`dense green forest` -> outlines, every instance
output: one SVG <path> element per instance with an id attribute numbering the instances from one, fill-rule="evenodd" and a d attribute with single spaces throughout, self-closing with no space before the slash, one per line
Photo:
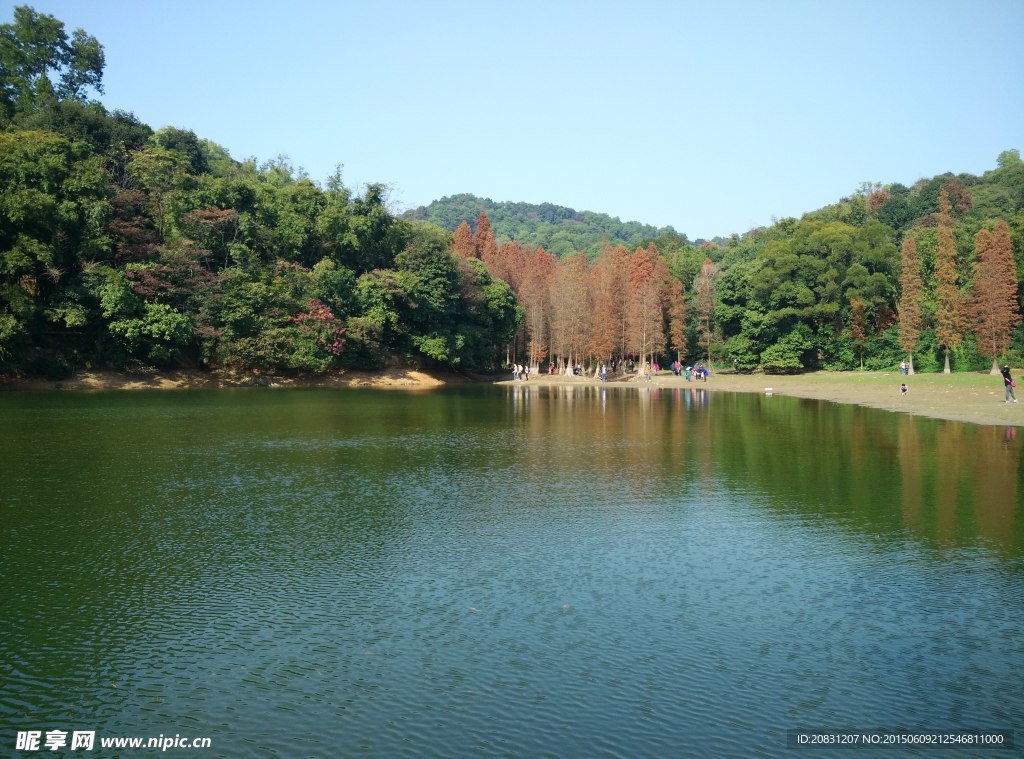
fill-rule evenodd
<path id="1" fill-rule="evenodd" d="M 605 243 L 622 244 L 630 248 L 641 246 L 654 239 L 665 239 L 677 244 L 687 244 L 687 238 L 670 227 L 661 229 L 634 221 L 622 222 L 617 218 L 589 211 L 580 211 L 548 203 L 496 202 L 465 193 L 440 199 L 402 214 L 402 218 L 427 221 L 453 232 L 461 222 L 474 223 L 482 211 L 487 215 L 493 232 L 499 241 L 516 241 L 523 245 L 542 247 L 560 257 L 582 251 L 594 258 Z"/>
<path id="2" fill-rule="evenodd" d="M 1024 365 L 1024 338 L 1019 319 L 1024 238 L 1024 165 L 1017 150 L 1005 150 L 982 176 L 946 174 L 913 184 L 865 185 L 833 205 L 726 239 L 692 242 L 678 232 L 547 204 L 497 203 L 461 194 L 399 216 L 388 210 L 386 186 L 372 185 L 357 193 L 344 185 L 339 171 L 321 186 L 282 160 L 238 162 L 222 147 L 179 127 L 152 128 L 125 111 L 109 111 L 92 97 L 101 92 L 105 52 L 97 39 L 27 7 L 18 7 L 12 22 L 0 25 L 0 371 L 60 378 L 82 367 L 319 372 L 341 367 L 374 368 L 397 362 L 482 370 L 515 360 L 570 366 L 623 359 L 708 361 L 742 370 L 791 371 L 890 367 L 911 356 L 918 370 L 983 369 L 999 358 Z"/>
<path id="3" fill-rule="evenodd" d="M 336 175 L 322 188 L 279 159 L 261 165 L 233 160 L 222 147 L 176 127 L 153 130 L 128 113 L 108 110 L 86 96 L 102 90 L 103 46 L 79 29 L 69 36 L 59 20 L 20 6 L 12 23 L 0 25 L 0 369 L 60 376 L 84 365 L 131 368 L 152 365 L 167 367 L 322 371 L 334 366 L 376 367 L 395 360 L 435 362 L 454 367 L 488 367 L 514 329 L 520 314 L 508 284 L 492 280 L 482 264 L 452 257 L 447 233 L 431 224 L 397 219 L 386 207 L 386 188 L 377 184 L 356 195 Z"/>

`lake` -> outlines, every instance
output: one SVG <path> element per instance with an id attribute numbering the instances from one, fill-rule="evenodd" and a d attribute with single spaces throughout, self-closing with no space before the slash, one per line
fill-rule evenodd
<path id="1" fill-rule="evenodd" d="M 95 732 L 96 751 L 62 749 L 64 755 L 122 755 L 99 744 L 110 737 L 209 737 L 210 749 L 167 751 L 198 756 L 523 756 L 781 756 L 793 730 L 1017 731 L 1017 751 L 1024 740 L 1024 440 L 1011 428 L 967 425 L 793 398 L 732 394 L 695 388 L 539 387 L 460 387 L 428 392 L 316 389 L 0 395 L 0 754 L 41 755 L 14 749 L 21 732 L 76 731 Z M 847 756 L 845 750 L 819 747 L 795 756 Z M 871 756 L 907 756 L 907 751 L 878 749 Z"/>

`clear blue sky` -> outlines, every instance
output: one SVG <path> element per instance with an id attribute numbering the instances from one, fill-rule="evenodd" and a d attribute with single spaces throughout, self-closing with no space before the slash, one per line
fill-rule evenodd
<path id="1" fill-rule="evenodd" d="M 235 158 L 265 161 L 283 154 L 320 183 L 341 163 L 347 186 L 387 182 L 395 211 L 464 191 L 499 201 L 548 202 L 661 226 L 671 225 L 693 239 L 740 232 L 835 202 L 867 181 L 907 183 L 947 171 L 982 174 L 1006 148 L 1024 149 L 1024 0 L 751 0 L 650 1 L 556 0 L 501 2 L 298 0 L 279 2 L 208 0 L 42 0 L 26 3 L 98 38 L 106 52 L 104 105 L 132 112 L 155 129 L 171 124 L 223 145 Z M 17 4 L 1 0 L 6 23 Z"/>

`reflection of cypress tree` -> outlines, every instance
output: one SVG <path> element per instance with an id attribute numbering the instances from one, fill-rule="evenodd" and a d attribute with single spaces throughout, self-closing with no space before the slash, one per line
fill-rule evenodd
<path id="1" fill-rule="evenodd" d="M 809 523 L 866 536 L 899 536 L 908 530 L 929 542 L 968 546 L 982 537 L 1012 549 L 1024 541 L 1019 532 L 1020 456 L 1016 446 L 1005 447 L 1001 430 L 806 400 L 711 392 L 696 388 L 601 387 L 581 386 L 520 390 L 524 427 L 515 446 L 523 471 L 557 481 L 558 491 L 571 498 L 588 489 L 580 481 L 596 482 L 600 491 L 617 493 L 624 501 L 678 501 L 694 494 L 704 500 L 724 494 L 727 499 L 791 517 L 806 516 Z"/>
<path id="2" fill-rule="evenodd" d="M 1020 528 L 1020 456 L 1012 447 L 1007 451 L 1004 446 L 1004 430 L 994 426 L 978 427 L 977 437 L 984 439 L 972 441 L 965 464 L 976 477 L 973 490 L 976 519 L 976 531 L 978 535 L 991 539 L 1002 545 L 1012 544 L 1015 531 Z"/>
<path id="3" fill-rule="evenodd" d="M 919 422 L 909 415 L 902 415 L 898 426 L 897 439 L 897 456 L 901 485 L 901 508 L 904 524 L 908 528 L 915 531 L 921 530 L 922 504 L 923 462 L 928 461 L 930 466 L 934 464 L 934 458 L 925 459 L 920 455 Z"/>
<path id="4" fill-rule="evenodd" d="M 959 497 L 962 485 L 970 485 L 963 482 L 964 468 L 961 460 L 964 444 L 961 425 L 944 425 L 943 434 L 939 435 L 936 441 L 936 461 L 942 464 L 936 468 L 936 474 L 933 503 L 935 504 L 934 527 L 937 538 L 944 543 L 954 543 L 957 535 L 957 524 Z"/>
<path id="5" fill-rule="evenodd" d="M 713 396 L 716 424 L 728 424 L 728 429 L 715 428 L 714 462 L 719 479 L 787 514 L 800 513 L 839 518 L 839 523 L 876 536 L 894 534 L 903 528 L 957 542 L 971 542 L 980 532 L 1003 543 L 1014 540 L 1010 532 L 994 530 L 990 525 L 1013 523 L 1006 514 L 995 515 L 982 526 L 976 523 L 982 504 L 1000 497 L 973 481 L 974 473 L 986 471 L 986 459 L 996 455 L 995 444 L 972 433 L 967 425 L 945 424 L 850 406 L 836 407 L 822 402 L 745 396 L 729 414 L 720 414 L 721 396 Z M 1016 503 L 1017 490 L 1009 480 L 1017 475 L 1016 461 L 1013 466 L 1003 466 L 998 481 L 1006 492 L 1002 502 Z M 921 430 L 933 430 L 923 438 Z"/>

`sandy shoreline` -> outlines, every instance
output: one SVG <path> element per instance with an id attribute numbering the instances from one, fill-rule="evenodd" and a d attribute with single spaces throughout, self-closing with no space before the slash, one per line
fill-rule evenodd
<path id="1" fill-rule="evenodd" d="M 820 372 L 789 376 L 750 374 L 713 373 L 708 382 L 688 382 L 665 371 L 646 382 L 617 376 L 605 386 L 625 389 L 643 387 L 698 387 L 709 391 L 748 392 L 763 394 L 770 387 L 773 394 L 859 405 L 929 417 L 988 425 L 1024 425 L 1024 404 L 1003 404 L 1004 391 L 1001 378 L 984 373 L 922 374 L 905 377 L 895 372 Z M 515 384 L 508 376 L 474 377 L 408 369 L 398 369 L 381 372 L 340 372 L 322 376 L 293 377 L 173 372 L 134 375 L 91 371 L 78 373 L 71 379 L 60 381 L 0 378 L 0 390 L 65 391 L 207 389 L 242 387 L 364 387 L 407 390 L 436 388 L 445 385 L 476 382 Z M 602 384 L 591 377 L 535 374 L 524 385 L 534 387 Z M 904 396 L 899 393 L 900 382 L 907 382 L 910 391 Z M 1014 377 L 1023 376 L 1016 369 Z"/>
<path id="2" fill-rule="evenodd" d="M 1024 425 L 1024 404 L 1003 403 L 1004 391 L 1001 377 L 985 373 L 923 374 L 904 376 L 894 372 L 818 372 L 799 375 L 713 374 L 707 382 L 689 382 L 664 371 L 648 383 L 618 378 L 608 386 L 641 387 L 695 387 L 707 390 L 765 394 L 770 387 L 772 395 L 796 397 L 857 405 L 928 417 L 986 425 L 1011 426 Z M 591 378 L 564 377 L 534 376 L 525 384 L 601 384 Z M 900 386 L 904 381 L 908 386 L 908 394 L 901 395 Z M 513 384 L 510 379 L 500 384 Z M 1014 377 L 1022 376 L 1015 370 Z"/>
<path id="3" fill-rule="evenodd" d="M 17 378 L 0 376 L 0 391 L 54 391 L 147 390 L 217 389 L 255 387 L 283 388 L 288 387 L 371 387 L 382 388 L 427 389 L 466 380 L 455 375 L 450 376 L 411 369 L 400 369 L 383 372 L 355 372 L 343 371 L 322 375 L 287 376 L 280 375 L 237 374 L 222 372 L 198 373 L 177 371 L 167 372 L 123 373 L 104 371 L 82 371 L 65 380 L 48 380 L 37 378 Z"/>

